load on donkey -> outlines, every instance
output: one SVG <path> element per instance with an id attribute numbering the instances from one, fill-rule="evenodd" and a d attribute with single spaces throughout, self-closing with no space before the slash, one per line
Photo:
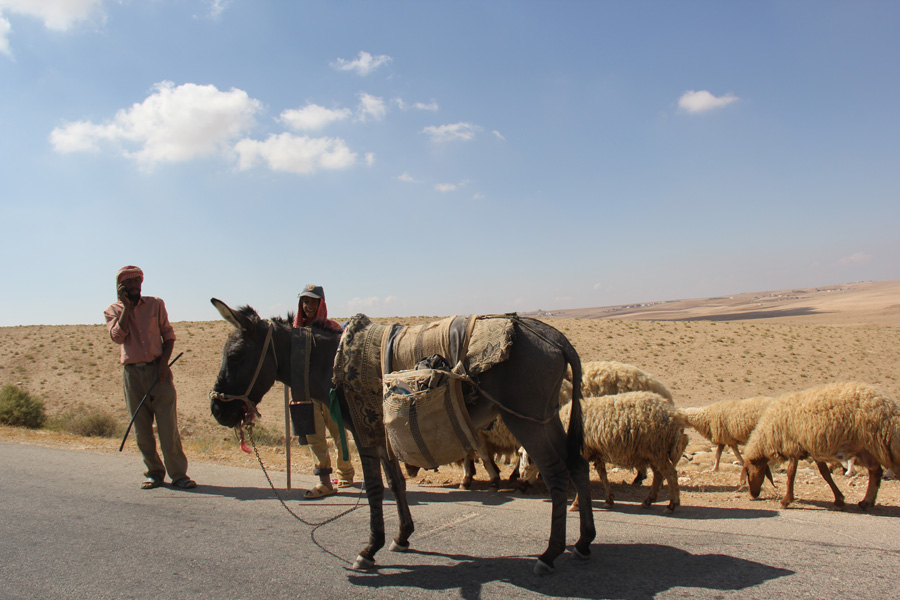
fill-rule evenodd
<path id="1" fill-rule="evenodd" d="M 534 459 L 549 490 L 553 505 L 549 543 L 535 565 L 535 573 L 552 573 L 554 561 L 566 548 L 566 510 L 568 483 L 571 479 L 580 498 L 590 499 L 588 466 L 582 455 L 583 435 L 580 398 L 581 367 L 578 355 L 564 334 L 541 321 L 509 315 L 512 340 L 505 359 L 463 383 L 469 419 L 476 430 L 485 427 L 501 413 L 508 427 Z M 374 568 L 375 554 L 385 545 L 382 468 L 396 501 L 400 529 L 389 549 L 401 552 L 407 550 L 414 527 L 406 496 L 406 484 L 398 461 L 386 447 L 383 415 L 377 408 L 383 398 L 381 369 L 360 369 L 351 356 L 375 354 L 380 364 L 381 343 L 387 335 L 402 336 L 403 328 L 373 324 L 364 314 L 355 316 L 342 334 L 312 326 L 308 370 L 309 394 L 315 401 L 328 402 L 332 388 L 349 430 L 353 433 L 361 460 L 366 493 L 370 509 L 370 536 L 354 565 L 355 569 Z M 234 328 L 225 343 L 221 368 L 210 396 L 212 414 L 222 426 L 239 427 L 247 420 L 252 420 L 257 405 L 276 380 L 291 386 L 291 325 L 281 317 L 266 321 L 247 305 L 234 310 L 215 297 L 210 301 Z M 591 501 L 580 503 L 580 535 L 572 551 L 577 558 L 588 559 L 595 532 Z M 558 418 L 558 392 L 568 364 L 572 368 L 576 393 L 568 433 Z M 472 334 L 473 344 L 478 344 L 478 328 Z M 415 365 L 392 365 L 396 368 L 411 368 Z"/>

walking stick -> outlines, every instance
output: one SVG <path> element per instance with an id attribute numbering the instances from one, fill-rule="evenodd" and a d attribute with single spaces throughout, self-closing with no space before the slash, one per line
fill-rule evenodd
<path id="1" fill-rule="evenodd" d="M 122 452 L 125 443 L 138 413 L 144 402 L 160 379 L 159 378 L 158 373 L 150 387 L 144 395 L 136 408 L 126 431 L 118 452 Z M 167 365 L 170 367 L 179 359 L 183 352 L 181 352 Z"/>

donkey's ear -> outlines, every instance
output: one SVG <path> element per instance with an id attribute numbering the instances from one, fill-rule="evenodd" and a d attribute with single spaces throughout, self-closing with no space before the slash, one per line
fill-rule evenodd
<path id="1" fill-rule="evenodd" d="M 211 298 L 211 302 L 223 318 L 237 329 L 241 331 L 248 331 L 250 328 L 250 323 L 244 316 L 234 311 L 225 303 L 215 298 Z"/>

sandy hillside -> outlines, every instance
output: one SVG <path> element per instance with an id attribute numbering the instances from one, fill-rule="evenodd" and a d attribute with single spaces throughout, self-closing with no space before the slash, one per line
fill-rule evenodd
<path id="1" fill-rule="evenodd" d="M 583 361 L 614 360 L 633 364 L 657 376 L 671 388 L 678 406 L 701 406 L 720 399 L 779 394 L 839 380 L 858 380 L 879 385 L 895 398 L 900 398 L 900 281 L 859 283 L 817 289 L 780 291 L 622 307 L 595 308 L 542 313 L 539 317 L 561 330 L 571 339 Z M 15 383 L 42 398 L 50 414 L 87 408 L 109 411 L 126 423 L 117 348 L 108 338 L 104 325 L 26 326 L 0 328 L 0 384 Z M 176 323 L 176 351 L 185 353 L 174 367 L 183 433 L 196 460 L 229 460 L 255 465 L 255 461 L 234 451 L 229 431 L 215 424 L 209 413 L 207 395 L 218 370 L 222 345 L 231 326 L 222 321 Z M 723 474 L 702 473 L 710 464 L 709 447 L 694 434 L 685 460 L 678 466 L 684 482 L 683 504 L 715 502 L 745 502 L 745 496 L 733 492 L 738 466 L 727 465 Z M 79 439 L 43 433 L 33 434 L 2 427 L 0 439 L 50 443 L 115 451 L 120 441 Z M 814 501 L 800 506 L 819 509 L 831 494 L 814 470 L 802 470 L 797 496 Z M 283 430 L 283 391 L 278 384 L 262 402 L 263 424 L 275 430 Z M 900 482 L 890 481 L 884 485 L 878 510 L 893 510 L 900 517 Z M 861 499 L 865 485 L 865 475 L 853 479 L 835 478 L 851 503 Z M 453 468 L 442 468 L 439 474 L 430 473 L 419 477 L 422 484 L 450 485 L 459 475 Z M 418 323 L 435 319 L 422 317 L 413 319 L 386 319 L 382 322 Z M 296 470 L 304 470 L 305 451 L 295 453 Z M 624 487 L 617 496 L 627 501 L 631 492 Z M 208 440 L 230 441 L 215 448 Z"/>

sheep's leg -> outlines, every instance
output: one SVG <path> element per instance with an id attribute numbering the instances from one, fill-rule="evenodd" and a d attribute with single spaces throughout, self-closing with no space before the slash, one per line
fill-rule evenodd
<path id="1" fill-rule="evenodd" d="M 398 459 L 387 459 L 384 452 L 382 463 L 389 487 L 394 495 L 399 519 L 399 527 L 398 534 L 393 540 L 389 550 L 396 552 L 405 552 L 409 547 L 409 538 L 415 530 L 408 503 L 406 489 L 406 481 L 402 474 Z"/>
<path id="2" fill-rule="evenodd" d="M 661 472 L 655 465 L 651 465 L 651 469 L 653 476 L 650 493 L 649 494 L 642 504 L 643 507 L 650 507 L 658 498 L 659 492 L 661 488 L 663 477 Z"/>
<path id="3" fill-rule="evenodd" d="M 514 466 L 510 475 L 507 481 L 512 484 L 518 481 L 520 476 L 521 461 L 522 459 L 521 455 L 517 453 L 517 457 Z"/>
<path id="4" fill-rule="evenodd" d="M 604 460 L 597 459 L 594 463 L 596 469 L 603 485 L 606 496 L 605 501 L 606 506 L 611 507 L 614 505 L 614 495 L 611 490 L 609 483 L 608 476 Z"/>
<path id="5" fill-rule="evenodd" d="M 664 473 L 668 486 L 670 501 L 666 510 L 669 512 L 674 512 L 675 508 L 680 505 L 680 490 L 679 486 L 676 466 L 668 458 L 664 464 L 663 475 Z"/>
<path id="6" fill-rule="evenodd" d="M 787 474 L 786 491 L 781 503 L 782 508 L 787 508 L 790 503 L 794 501 L 794 496 L 793 492 L 796 473 L 798 466 L 798 458 L 791 458 L 787 467 Z"/>
<path id="7" fill-rule="evenodd" d="M 631 484 L 631 485 L 636 487 L 640 487 L 646 478 L 646 468 L 638 468 L 634 479 Z"/>
<path id="8" fill-rule="evenodd" d="M 459 486 L 460 489 L 469 490 L 472 484 L 476 470 L 475 461 L 474 457 L 470 454 L 463 459 L 464 476 Z"/>
<path id="9" fill-rule="evenodd" d="M 869 476 L 867 491 L 864 499 L 857 504 L 863 511 L 875 505 L 877 496 L 883 476 L 883 469 L 879 462 L 869 452 L 863 452 L 858 456 L 858 460 L 864 464 L 868 470 Z"/>
<path id="10" fill-rule="evenodd" d="M 721 456 L 725 447 L 725 444 L 719 444 L 716 449 L 715 458 L 715 462 L 712 471 L 718 471 L 719 469 Z"/>
<path id="11" fill-rule="evenodd" d="M 737 459 L 742 465 L 744 461 L 739 451 L 738 446 L 739 445 L 735 444 L 730 446 L 730 447 Z"/>
<path id="12" fill-rule="evenodd" d="M 491 453 L 486 457 L 482 457 L 482 463 L 486 470 L 487 470 L 490 483 L 489 486 L 496 489 L 500 487 L 500 471 Z"/>
<path id="13" fill-rule="evenodd" d="M 836 507 L 841 508 L 845 507 L 844 497 L 834 482 L 828 465 L 822 461 L 816 461 L 816 464 L 820 473 L 833 492 L 835 500 L 834 503 Z"/>
<path id="14" fill-rule="evenodd" d="M 377 448 L 371 447 L 358 447 L 363 472 L 365 488 L 370 510 L 370 533 L 369 542 L 360 552 L 352 568 L 358 570 L 374 568 L 375 563 L 375 554 L 384 546 L 385 538 L 383 508 L 384 489 L 379 452 Z"/>

